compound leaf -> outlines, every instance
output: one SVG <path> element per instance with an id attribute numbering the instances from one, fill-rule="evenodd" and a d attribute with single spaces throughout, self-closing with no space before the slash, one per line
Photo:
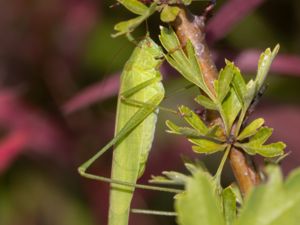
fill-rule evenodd
<path id="1" fill-rule="evenodd" d="M 197 114 L 192 111 L 192 110 L 187 107 L 182 105 L 182 106 L 179 107 L 179 110 L 184 119 L 195 129 L 201 134 L 203 135 L 207 134 L 208 130 L 207 126 L 204 123 Z"/>

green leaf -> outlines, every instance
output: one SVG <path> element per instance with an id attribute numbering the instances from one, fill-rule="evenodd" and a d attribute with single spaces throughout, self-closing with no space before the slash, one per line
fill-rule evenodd
<path id="1" fill-rule="evenodd" d="M 217 108 L 216 104 L 207 97 L 203 95 L 200 95 L 198 96 L 194 99 L 197 103 L 201 105 L 207 109 L 213 110 L 217 110 Z"/>
<path id="2" fill-rule="evenodd" d="M 195 129 L 201 134 L 204 135 L 208 132 L 208 128 L 207 127 L 197 114 L 192 111 L 192 110 L 187 107 L 182 105 L 182 106 L 179 107 L 179 110 L 184 119 Z"/>
<path id="3" fill-rule="evenodd" d="M 231 88 L 228 95 L 227 96 L 224 100 L 222 106 L 222 107 L 224 114 L 224 122 L 226 125 L 228 130 L 230 130 L 232 126 L 232 125 L 240 111 L 242 106 L 233 88 Z"/>
<path id="4" fill-rule="evenodd" d="M 163 176 L 156 176 L 152 175 L 150 180 L 148 180 L 149 183 L 156 184 L 171 185 L 169 184 L 174 185 L 174 184 L 177 185 L 182 185 L 182 183 L 180 183 L 180 184 Z"/>
<path id="5" fill-rule="evenodd" d="M 151 176 L 151 180 L 149 180 L 150 183 L 163 184 L 172 184 L 181 185 L 185 185 L 185 184 L 187 180 L 188 176 L 185 175 L 181 173 L 174 171 L 163 171 L 163 176 Z"/>
<path id="6" fill-rule="evenodd" d="M 203 91 L 209 96 L 214 97 L 214 96 L 210 91 L 206 84 L 205 79 L 200 66 L 198 60 L 196 53 L 191 41 L 189 39 L 186 44 L 186 50 L 188 58 L 190 63 L 193 68 L 193 70 L 195 74 L 194 76 L 196 75 L 199 77 L 203 87 L 202 88 Z"/>
<path id="7" fill-rule="evenodd" d="M 187 41 L 186 49 L 187 55 L 182 48 L 178 39 L 173 29 L 169 29 L 164 27 L 160 27 L 161 33 L 159 37 L 162 44 L 164 48 L 168 51 L 168 55 L 165 56 L 166 59 L 172 67 L 173 67 L 184 77 L 189 81 L 193 83 L 204 91 L 207 95 L 212 96 L 205 83 L 203 79 L 203 75 L 197 60 L 194 49 L 190 41 Z"/>
<path id="8" fill-rule="evenodd" d="M 219 102 L 222 103 L 224 98 L 225 98 L 228 93 L 230 89 L 230 84 L 234 75 L 234 72 L 233 67 L 234 67 L 233 63 L 230 62 L 226 60 L 226 65 L 224 69 L 221 69 L 220 74 L 219 72 L 219 77 L 217 85 L 218 87 L 216 91 L 217 91 L 217 94 Z"/>
<path id="9" fill-rule="evenodd" d="M 203 162 L 204 161 L 197 160 L 196 161 L 192 163 L 193 162 L 185 162 L 184 164 L 187 170 L 193 175 L 199 171 L 199 170 L 203 172 L 204 173 L 209 173 L 208 170 Z"/>
<path id="10" fill-rule="evenodd" d="M 185 5 L 190 5 L 192 2 L 192 0 L 169 0 L 164 2 L 170 5 L 175 4 L 182 4 L 183 3 Z M 160 2 L 162 2 L 161 0 Z"/>
<path id="11" fill-rule="evenodd" d="M 131 33 L 136 27 L 142 23 L 144 19 L 143 16 L 139 16 L 132 19 L 125 21 L 120 22 L 118 23 L 114 26 L 114 30 L 119 31 L 111 36 L 113 37 L 116 37 L 124 34 Z"/>
<path id="12" fill-rule="evenodd" d="M 170 6 L 166 5 L 163 9 L 160 15 L 161 20 L 166 23 L 171 22 L 175 20 L 177 16 L 180 11 L 179 7 L 174 6 Z"/>
<path id="13" fill-rule="evenodd" d="M 242 207 L 243 203 L 243 199 L 240 189 L 236 183 L 234 183 L 230 185 L 231 189 L 234 194 L 236 198 L 236 202 L 240 204 Z"/>
<path id="14" fill-rule="evenodd" d="M 257 149 L 256 150 L 257 153 L 265 157 L 274 157 L 282 155 L 284 152 L 284 150 L 286 147 L 285 143 L 281 142 L 275 142 L 277 143 L 267 144 L 269 145 L 264 145 Z"/>
<path id="15" fill-rule="evenodd" d="M 195 173 L 193 177 L 188 177 L 186 184 L 185 192 L 184 192 L 175 196 L 175 208 L 178 214 L 177 221 L 179 225 L 225 225 L 224 217 L 223 216 L 219 199 L 214 190 L 216 190 L 216 186 L 211 177 L 201 171 Z"/>
<path id="16" fill-rule="evenodd" d="M 181 173 L 174 171 L 164 171 L 163 174 L 165 176 L 169 179 L 174 181 L 174 183 L 181 184 L 185 184 L 188 178 L 189 177 Z"/>
<path id="17" fill-rule="evenodd" d="M 236 203 L 236 198 L 235 194 L 230 186 L 226 188 L 225 188 L 222 193 L 223 201 L 223 208 L 225 217 L 226 225 L 233 225 L 233 224 L 236 219 L 237 210 Z"/>
<path id="18" fill-rule="evenodd" d="M 265 157 L 274 157 L 282 155 L 286 146 L 283 142 L 279 142 L 266 145 L 263 145 L 268 139 L 272 134 L 273 130 L 272 128 L 264 127 L 262 127 L 257 131 L 255 135 L 250 138 L 249 142 L 245 143 L 235 143 L 235 147 L 236 146 L 241 148 L 250 155 L 259 154 Z"/>
<path id="19" fill-rule="evenodd" d="M 268 182 L 253 189 L 253 190 L 246 199 L 245 203 L 242 209 L 239 217 L 234 225 L 298 225 L 300 220 L 300 181 L 300 170 L 298 169 L 290 174 L 285 183 L 282 182 L 282 175 L 278 166 L 272 166 L 268 168 L 269 179 Z"/>
<path id="20" fill-rule="evenodd" d="M 175 124 L 169 120 L 167 120 L 166 123 L 167 127 L 171 130 L 167 130 L 168 133 L 176 134 L 181 135 L 183 135 L 187 137 L 194 137 L 202 136 L 202 134 L 198 131 L 194 129 L 187 127 L 180 127 Z"/>
<path id="21" fill-rule="evenodd" d="M 241 103 L 244 105 L 245 97 L 246 97 L 247 87 L 244 79 L 241 74 L 239 69 L 236 67 L 235 66 L 235 71 L 234 76 L 232 80 L 232 85 Z"/>
<path id="22" fill-rule="evenodd" d="M 139 16 L 129 20 L 120 22 L 115 25 L 114 28 L 117 32 L 117 33 L 111 35 L 112 37 L 116 37 L 124 34 L 128 34 L 134 31 L 138 26 L 155 12 L 157 7 L 156 3 L 152 3 L 143 14 Z M 124 4 L 127 4 L 127 1 L 123 0 Z M 138 12 L 138 7 L 136 9 Z M 142 8 L 141 10 L 143 10 Z"/>
<path id="23" fill-rule="evenodd" d="M 120 3 L 130 11 L 138 15 L 143 15 L 147 12 L 148 8 L 146 5 L 141 2 L 137 0 L 118 0 L 119 4 Z"/>
<path id="24" fill-rule="evenodd" d="M 237 138 L 238 141 L 239 139 L 239 141 L 249 137 L 255 134 L 257 131 L 264 123 L 265 122 L 263 118 L 259 118 L 253 121 L 245 128 L 243 130 L 239 135 Z"/>
<path id="25" fill-rule="evenodd" d="M 258 154 L 259 154 L 265 157 L 274 157 L 282 155 L 286 146 L 283 142 L 278 142 L 266 145 L 260 145 L 256 143 L 248 142 L 250 143 L 241 144 L 237 143 L 236 146 L 241 148 L 249 154 L 251 155 Z"/>
<path id="26" fill-rule="evenodd" d="M 279 50 L 279 44 L 277 44 L 272 52 L 270 49 L 271 48 L 266 49 L 261 55 L 258 64 L 258 68 L 257 75 L 255 80 L 256 86 L 256 94 L 262 86 L 264 82 L 270 68 L 271 64 L 273 60 L 277 54 Z"/>
<path id="27" fill-rule="evenodd" d="M 187 139 L 192 143 L 197 145 L 192 146 L 193 151 L 197 153 L 201 153 L 210 154 L 220 151 L 222 151 L 226 148 L 227 144 L 219 144 L 209 140 L 203 139 Z"/>
<path id="28" fill-rule="evenodd" d="M 273 130 L 272 128 L 267 127 L 263 127 L 258 130 L 258 131 L 254 136 L 250 138 L 249 143 L 249 144 L 254 145 L 261 145 L 265 143 L 272 134 Z"/>
<path id="29" fill-rule="evenodd" d="M 248 108 L 252 101 L 255 96 L 256 92 L 256 88 L 255 83 L 252 79 L 247 83 L 247 91 L 245 95 L 244 101 L 244 105 L 243 107 L 245 111 Z"/>

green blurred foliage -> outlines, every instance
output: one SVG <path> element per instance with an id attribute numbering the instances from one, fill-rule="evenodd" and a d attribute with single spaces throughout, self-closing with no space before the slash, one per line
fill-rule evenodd
<path id="1" fill-rule="evenodd" d="M 69 182 L 62 182 L 61 177 L 59 178 L 57 169 L 49 170 L 49 166 L 44 168 L 40 166 L 36 165 L 27 166 L 23 163 L 17 163 L 18 165 L 12 170 L 0 179 L 0 224 L 11 225 L 33 225 L 37 224 L 46 225 L 50 224 L 65 225 L 92 225 L 96 223 L 92 218 L 91 213 L 88 208 L 79 197 L 75 190 L 68 184 Z M 52 176 L 56 174 L 56 178 Z"/>

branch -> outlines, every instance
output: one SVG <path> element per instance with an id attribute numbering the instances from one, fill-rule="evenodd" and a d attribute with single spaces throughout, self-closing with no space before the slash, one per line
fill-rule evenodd
<path id="1" fill-rule="evenodd" d="M 201 70 L 203 71 L 206 83 L 210 90 L 214 92 L 213 84 L 214 80 L 218 77 L 218 72 L 214 63 L 209 49 L 206 43 L 204 30 L 205 26 L 205 20 L 206 18 L 202 16 L 198 17 L 191 14 L 185 6 L 181 6 L 181 10 L 175 21 L 173 25 L 175 29 L 182 46 L 186 46 L 187 39 L 191 40 L 191 41 L 195 48 Z M 256 172 L 253 166 L 248 161 L 244 153 L 238 150 L 233 148 L 229 155 L 230 162 L 233 172 L 243 194 L 245 195 L 256 185 L 260 182 L 259 177 Z M 221 120 L 218 117 L 217 120 Z"/>

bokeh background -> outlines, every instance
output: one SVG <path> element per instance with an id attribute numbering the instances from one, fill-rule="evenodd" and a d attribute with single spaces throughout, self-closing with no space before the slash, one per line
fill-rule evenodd
<path id="1" fill-rule="evenodd" d="M 0 225 L 85 225 L 106 224 L 109 185 L 84 179 L 77 174 L 77 167 L 92 155 L 113 136 L 114 118 L 120 71 L 134 46 L 123 37 L 112 39 L 113 25 L 132 16 L 113 1 L 89 0 L 0 0 Z M 300 100 L 300 0 L 283 0 L 220 0 L 207 27 L 207 39 L 219 68 L 223 66 L 225 57 L 234 61 L 248 78 L 255 76 L 259 53 L 267 47 L 273 47 L 279 42 L 281 46 L 280 53 L 274 62 L 267 81 L 269 87 L 253 116 L 264 116 L 268 125 L 275 128 L 272 141 L 282 140 L 288 144 L 287 151 L 291 153 L 282 163 L 285 174 L 300 164 Z M 146 182 L 152 173 L 157 175 L 164 170 L 174 170 L 183 171 L 182 156 L 193 158 L 202 158 L 192 152 L 189 144 L 182 138 L 177 138 L 164 132 L 164 121 L 171 115 L 161 112 L 155 141 L 144 177 L 140 182 Z M 172 95 L 179 87 L 184 87 L 187 83 L 165 64 L 164 66 L 165 86 L 170 96 L 163 105 L 174 108 L 180 104 L 186 104 L 193 108 L 198 108 L 192 100 L 199 91 L 195 88 Z M 132 207 L 172 210 L 172 197 L 167 194 L 144 191 L 137 191 Z M 154 225 L 159 224 L 175 224 L 174 219 L 141 215 L 132 215 L 130 224 Z M 91 169 L 96 173 L 109 176 L 111 155 L 110 151 Z M 148 26 L 154 37 L 158 31 L 158 15 L 148 21 Z M 219 156 L 203 158 L 213 172 L 219 161 Z M 207 3 L 199 1 L 193 4 L 191 8 L 194 13 L 200 14 Z M 232 182 L 232 175 L 227 166 L 223 179 L 224 183 Z M 145 24 L 134 34 L 138 38 L 144 34 L 147 28 Z"/>

